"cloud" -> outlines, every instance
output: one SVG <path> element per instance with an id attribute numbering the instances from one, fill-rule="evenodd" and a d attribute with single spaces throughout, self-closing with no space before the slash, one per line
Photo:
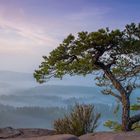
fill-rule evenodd
<path id="1" fill-rule="evenodd" d="M 47 30 L 45 26 L 41 26 L 36 23 L 32 22 L 32 18 L 29 19 L 28 15 L 23 11 L 25 10 L 17 6 L 14 10 L 13 8 L 0 5 L 0 61 L 1 69 L 11 70 L 16 71 L 27 71 L 25 72 L 33 71 L 39 64 L 42 58 L 42 55 L 48 55 L 48 54 L 53 48 L 57 46 L 58 42 L 58 39 L 57 39 L 52 35 Z"/>
<path id="2" fill-rule="evenodd" d="M 25 38 L 33 42 L 39 46 L 41 45 L 45 45 L 49 47 L 55 48 L 60 42 L 64 37 L 70 33 L 75 33 L 82 30 L 89 30 L 92 26 L 92 28 L 96 28 L 104 15 L 105 14 L 109 11 L 109 8 L 100 8 L 93 6 L 91 7 L 87 6 L 89 7 L 84 6 L 84 8 L 77 10 L 73 12 L 72 11 L 67 13 L 67 11 L 61 15 L 50 17 L 46 12 L 46 16 L 42 15 L 46 17 L 37 17 L 39 16 L 34 17 L 34 16 L 30 17 L 30 13 L 29 16 L 25 7 L 13 7 L 9 5 L 5 5 L 7 6 L 0 6 L 0 29 L 4 32 L 13 32 L 13 34 L 16 34 L 24 39 Z"/>
<path id="3" fill-rule="evenodd" d="M 58 0 L 12 0 L 14 1 L 8 0 L 0 1 L 0 61 L 0 65 L 7 69 L 11 69 L 11 65 L 15 66 L 12 70 L 17 68 L 22 71 L 25 66 L 27 71 L 35 68 L 33 67 L 40 64 L 36 63 L 40 60 L 42 55 L 48 55 L 51 50 L 58 46 L 58 45 L 69 33 L 76 34 L 80 31 L 94 31 L 100 28 L 105 27 L 110 27 L 116 28 L 117 24 L 120 27 L 125 23 L 127 18 L 124 17 L 120 18 L 121 15 L 118 14 L 119 6 L 117 9 L 117 14 L 113 14 L 114 9 L 115 8 L 108 4 L 103 4 L 89 0 L 78 0 L 80 1 L 73 0 L 68 2 L 67 0 L 63 0 L 63 2 L 58 2 Z M 3 63 L 3 59 L 6 59 L 4 65 Z M 12 61 L 10 66 L 8 61 Z M 21 69 L 21 65 L 20 61 L 23 62 Z"/>
<path id="4" fill-rule="evenodd" d="M 13 34 L 17 34 L 17 35 L 27 39 L 33 42 L 34 42 L 39 45 L 46 45 L 50 47 L 57 44 L 57 39 L 52 36 L 50 36 L 46 33 L 43 31 L 47 29 L 43 28 L 42 28 L 34 23 L 30 22 L 32 21 L 27 20 L 27 18 L 23 9 L 19 7 L 18 9 L 17 7 L 14 9 L 10 7 L 9 6 L 9 10 L 7 7 L 1 7 L 0 5 L 0 31 L 3 32 L 13 32 Z M 16 41 L 16 38 L 15 39 Z"/>
<path id="5" fill-rule="evenodd" d="M 17 24 L 13 22 L 10 22 L 6 20 L 0 18 L 0 29 L 7 32 L 13 32 L 25 38 L 32 39 L 30 40 L 34 41 L 39 44 L 48 44 L 48 46 L 52 46 L 55 42 L 55 41 L 56 40 L 51 37 L 44 34 L 39 33 L 36 31 L 38 27 L 34 27 L 32 28 L 27 25 L 23 24 L 25 25 L 18 25 L 17 27 Z"/>

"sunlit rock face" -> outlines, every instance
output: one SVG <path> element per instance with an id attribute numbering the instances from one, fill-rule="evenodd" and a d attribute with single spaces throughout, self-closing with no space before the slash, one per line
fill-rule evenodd
<path id="1" fill-rule="evenodd" d="M 42 129 L 34 129 L 36 128 L 28 129 L 30 128 L 22 129 L 15 129 L 11 127 L 7 127 L 5 128 L 1 128 L 0 131 L 0 139 L 13 140 L 140 140 L 140 132 L 126 132 L 128 133 L 120 132 L 101 132 L 86 134 L 79 137 L 73 136 L 75 135 L 67 134 L 59 134 L 58 136 L 54 130 Z"/>
<path id="2" fill-rule="evenodd" d="M 0 139 L 12 140 L 16 140 L 14 139 L 19 140 L 79 140 L 79 138 L 73 135 L 67 134 L 65 134 L 57 135 L 55 131 L 54 130 L 42 129 L 34 129 L 36 128 L 30 129 L 15 129 L 11 127 L 7 127 L 5 128 L 1 128 L 0 131 Z"/>
<path id="3" fill-rule="evenodd" d="M 78 138 L 81 140 L 140 140 L 140 132 L 129 132 L 125 133 L 121 132 L 117 133 L 113 132 L 98 132 L 100 133 L 91 134 L 87 134 L 80 137 Z"/>

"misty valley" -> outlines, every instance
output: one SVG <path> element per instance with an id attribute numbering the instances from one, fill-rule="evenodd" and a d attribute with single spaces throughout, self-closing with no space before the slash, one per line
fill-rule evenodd
<path id="1" fill-rule="evenodd" d="M 99 122 L 99 126 L 97 130 L 99 131 L 104 130 L 109 130 L 103 126 L 104 122 L 108 120 L 115 120 L 117 121 L 121 119 L 120 117 L 121 111 L 116 114 L 113 113 L 118 103 L 112 96 L 109 97 L 106 95 L 101 94 L 101 89 L 94 85 L 92 86 L 88 86 L 89 81 L 87 77 L 87 83 L 86 87 L 82 85 L 82 81 L 79 76 L 73 80 L 77 80 L 77 85 L 73 85 L 71 79 L 71 85 L 64 77 L 64 80 L 61 80 L 59 85 L 57 84 L 54 85 L 53 83 L 40 85 L 35 83 L 34 79 L 32 78 L 32 74 L 22 73 L 10 72 L 6 72 L 2 71 L 0 74 L 1 78 L 0 85 L 0 127 L 5 127 L 9 126 L 17 128 L 46 128 L 53 129 L 53 123 L 56 119 L 61 118 L 66 114 L 70 112 L 72 107 L 75 103 L 88 104 L 94 104 L 97 112 L 100 112 L 102 116 Z M 139 91 L 135 91 L 131 100 L 131 102 L 135 102 Z M 81 82 L 81 86 L 79 84 L 80 84 Z"/>

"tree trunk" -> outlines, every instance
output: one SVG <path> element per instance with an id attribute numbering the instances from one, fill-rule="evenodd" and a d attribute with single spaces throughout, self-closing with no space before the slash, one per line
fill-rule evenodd
<path id="1" fill-rule="evenodd" d="M 129 95 L 123 95 L 122 98 L 122 131 L 131 131 L 131 128 L 129 127 L 130 113 L 130 102 Z"/>
<path id="2" fill-rule="evenodd" d="M 104 71 L 106 75 L 111 81 L 113 85 L 118 91 L 120 94 L 122 98 L 121 97 L 122 107 L 122 130 L 125 131 L 130 131 L 131 129 L 129 127 L 130 111 L 130 101 L 129 96 L 131 95 L 127 94 L 127 93 L 123 86 L 121 84 L 115 77 L 110 70 L 111 69 L 104 69 Z"/>

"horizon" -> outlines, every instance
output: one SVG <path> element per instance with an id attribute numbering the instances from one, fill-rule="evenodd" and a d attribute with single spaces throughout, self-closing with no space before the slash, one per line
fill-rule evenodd
<path id="1" fill-rule="evenodd" d="M 49 52 L 58 46 L 67 35 L 71 33 L 75 35 L 78 31 L 94 31 L 100 28 L 108 27 L 112 29 L 120 28 L 121 29 L 127 24 L 134 22 L 138 23 L 140 20 L 139 13 L 140 5 L 140 1 L 136 0 L 132 0 L 124 1 L 120 0 L 116 1 L 108 0 L 82 0 L 74 1 L 62 0 L 61 2 L 57 0 L 26 0 L 22 1 L 14 0 L 0 0 L 0 41 L 1 45 L 0 50 L 0 59 L 1 71 L 11 71 L 29 73 L 33 73 L 40 63 L 43 55 L 49 55 Z"/>
<path id="2" fill-rule="evenodd" d="M 7 71 L 2 70 L 2 72 L 0 69 L 0 83 L 2 82 L 6 82 L 10 80 L 13 84 L 17 84 L 17 79 L 15 78 L 20 76 L 19 80 L 20 79 L 21 81 L 20 82 L 18 81 L 20 83 L 25 82 L 29 81 L 28 82 L 33 84 L 35 86 L 42 86 L 46 85 L 47 86 L 52 86 L 50 85 L 55 86 L 55 85 L 66 86 L 73 86 L 90 87 L 95 87 L 95 79 L 94 81 L 95 76 L 93 74 L 91 79 L 91 74 L 84 77 L 80 76 L 74 76 L 66 75 L 61 79 L 57 78 L 53 78 L 45 83 L 41 84 L 37 83 L 33 76 L 33 73 L 21 72 L 13 71 L 9 71 L 5 70 Z M 25 78 L 26 75 L 27 79 L 23 79 Z M 23 87 L 25 86 L 21 84 Z M 25 85 L 27 84 L 25 83 L 24 83 Z M 21 76 L 24 75 L 25 75 L 25 76 Z M 14 81 L 13 79 L 14 77 Z"/>
<path id="3" fill-rule="evenodd" d="M 3 139 L 3 131 L 4 133 L 4 138 L 16 137 L 23 138 L 27 136 L 21 131 L 25 129 L 25 134 L 31 134 L 31 140 L 34 132 L 37 137 L 43 135 L 52 135 L 50 129 L 55 133 L 76 135 L 78 136 L 90 133 L 99 125 L 95 132 L 100 131 L 122 131 L 126 132 L 140 128 L 140 102 L 139 92 L 140 82 L 140 15 L 140 0 L 59 0 L 0 0 L 0 81 L 0 126 L 1 130 L 0 135 Z M 45 128 L 48 133 L 40 133 Z M 12 130 L 14 130 L 14 135 L 12 135 Z M 98 116 L 100 119 L 98 123 Z"/>

